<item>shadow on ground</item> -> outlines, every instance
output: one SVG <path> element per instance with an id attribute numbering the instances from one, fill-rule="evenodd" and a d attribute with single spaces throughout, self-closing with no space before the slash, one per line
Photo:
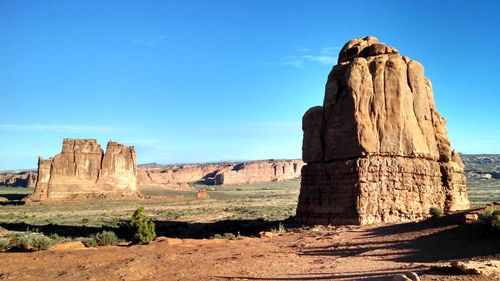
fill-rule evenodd
<path id="1" fill-rule="evenodd" d="M 299 280 L 352 280 L 377 281 L 386 281 L 393 280 L 392 278 L 394 275 L 406 273 L 408 271 L 398 270 L 388 270 L 384 271 L 357 272 L 347 273 L 310 273 L 303 275 L 289 275 L 285 277 L 252 277 L 230 276 L 214 276 L 217 278 L 231 280 L 264 280 L 273 281 L 286 280 L 290 281 Z"/>
<path id="2" fill-rule="evenodd" d="M 7 193 L 3 194 L 0 194 L 0 199 L 4 198 L 2 199 L 4 200 L 0 200 L 0 206 L 3 205 L 20 205 L 24 204 L 24 201 L 21 201 L 27 196 L 26 194 L 14 193 Z"/>
<path id="3" fill-rule="evenodd" d="M 353 240 L 346 248 L 333 244 L 326 247 L 305 249 L 301 254 L 317 256 L 326 255 L 343 257 L 360 255 L 369 256 L 377 256 L 381 258 L 401 262 L 439 262 L 457 259 L 463 259 L 500 254 L 500 235 L 496 233 L 484 233 L 479 224 L 464 224 L 460 223 L 463 214 L 456 214 L 443 217 L 417 222 L 382 226 L 370 229 L 363 236 L 369 239 L 378 237 L 376 241 L 367 241 L 363 243 L 357 243 Z M 406 254 L 395 256 L 390 250 L 397 250 Z M 386 254 L 377 254 L 377 252 L 386 252 L 376 250 L 388 250 Z M 383 239 L 390 236 L 393 238 Z"/>
<path id="4" fill-rule="evenodd" d="M 155 221 L 157 236 L 162 236 L 178 238 L 188 238 L 197 239 L 210 238 L 217 234 L 221 235 L 228 234 L 250 236 L 256 236 L 262 231 L 268 231 L 274 228 L 278 228 L 280 221 L 269 221 L 260 219 L 258 220 L 227 220 L 212 222 L 190 222 L 168 221 Z M 35 230 L 46 235 L 56 234 L 60 236 L 71 237 L 84 237 L 94 235 L 104 230 L 113 230 L 119 237 L 127 240 L 131 238 L 131 230 L 126 222 L 119 223 L 119 227 L 97 227 L 77 225 L 59 225 L 55 224 L 39 225 L 34 225 L 23 223 L 4 223 L 0 222 L 0 226 L 10 231 L 22 231 Z"/>

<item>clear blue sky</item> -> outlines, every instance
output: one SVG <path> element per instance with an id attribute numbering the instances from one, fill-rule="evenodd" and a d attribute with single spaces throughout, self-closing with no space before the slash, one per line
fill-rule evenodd
<path id="1" fill-rule="evenodd" d="M 322 103 L 326 78 L 335 61 L 340 47 L 349 39 L 371 35 L 396 48 L 403 54 L 421 62 L 433 84 L 438 111 L 447 118 L 449 135 L 454 148 L 463 153 L 500 153 L 500 74 L 500 1 L 178 1 L 0 1 L 0 169 L 35 168 L 38 156 L 49 157 L 59 152 L 63 138 L 96 138 L 104 147 L 108 139 L 136 146 L 139 163 L 153 162 L 168 163 L 277 158 L 301 158 L 301 116 L 308 108 Z"/>

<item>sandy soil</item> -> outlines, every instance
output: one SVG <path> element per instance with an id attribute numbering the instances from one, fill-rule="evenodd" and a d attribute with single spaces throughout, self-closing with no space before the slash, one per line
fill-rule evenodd
<path id="1" fill-rule="evenodd" d="M 392 280 L 393 275 L 410 271 L 417 272 L 423 280 L 499 280 L 500 276 L 459 275 L 447 266 L 452 259 L 498 259 L 500 251 L 499 237 L 494 235 L 483 235 L 476 225 L 460 225 L 448 218 L 416 223 L 355 227 L 323 227 L 290 229 L 287 233 L 269 238 L 243 237 L 231 240 L 217 239 L 193 239 L 161 238 L 149 245 L 104 247 L 93 249 L 36 252 L 30 253 L 0 253 L 0 280 Z"/>

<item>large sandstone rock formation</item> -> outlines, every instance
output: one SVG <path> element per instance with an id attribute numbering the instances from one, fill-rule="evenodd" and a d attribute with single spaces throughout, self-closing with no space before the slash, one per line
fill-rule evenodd
<path id="1" fill-rule="evenodd" d="M 327 80 L 323 105 L 308 109 L 303 118 L 303 160 L 308 164 L 303 167 L 297 216 L 303 223 L 316 224 L 364 224 L 416 220 L 426 217 L 431 206 L 441 207 L 445 212 L 469 208 L 462 162 L 457 153 L 451 150 L 445 126 L 445 120 L 436 110 L 430 81 L 424 75 L 424 68 L 420 63 L 400 55 L 397 50 L 382 43 L 372 36 L 350 40 L 340 51 L 337 65 L 332 68 Z"/>
<path id="2" fill-rule="evenodd" d="M 34 193 L 27 199 L 30 201 L 41 201 L 49 199 L 66 199 L 83 196 L 88 197 L 107 195 L 136 195 L 136 159 L 134 147 L 129 147 L 110 141 L 104 154 L 99 144 L 93 139 L 64 139 L 63 143 L 62 152 L 54 157 L 47 160 L 39 158 L 38 173 L 38 177 Z"/>
<path id="3" fill-rule="evenodd" d="M 197 164 L 142 167 L 138 169 L 137 180 L 137 185 L 157 185 L 169 188 L 182 189 L 186 188 L 188 182 L 198 182 L 209 185 L 217 185 L 232 184 L 234 185 L 288 180 L 300 177 L 300 172 L 304 162 L 297 160 L 263 160 L 261 161 L 256 161 L 237 163 Z"/>

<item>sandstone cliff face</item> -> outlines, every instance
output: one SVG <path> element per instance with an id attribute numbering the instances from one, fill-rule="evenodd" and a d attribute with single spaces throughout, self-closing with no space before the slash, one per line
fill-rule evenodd
<path id="1" fill-rule="evenodd" d="M 240 163 L 234 163 L 177 165 L 149 168 L 139 168 L 137 176 L 137 185 L 158 185 L 170 188 L 185 189 L 188 182 L 200 182 L 208 185 L 243 184 L 278 181 L 282 181 L 300 177 L 300 172 L 304 162 L 298 160 L 265 160 L 261 161 L 256 161 Z"/>
<path id="2" fill-rule="evenodd" d="M 20 172 L 9 172 L 0 174 L 0 186 L 21 187 L 33 188 L 35 186 L 36 180 L 36 173 L 32 171 L 24 171 Z"/>
<path id="3" fill-rule="evenodd" d="M 211 183 L 204 181 L 207 179 L 214 176 L 218 170 L 223 169 L 230 164 L 188 164 L 186 165 L 169 165 L 151 168 L 146 167 L 138 169 L 137 182 L 138 186 L 149 185 L 153 185 L 176 189 L 189 189 L 187 183 L 200 181 L 207 184 Z"/>
<path id="4" fill-rule="evenodd" d="M 136 162 L 135 151 L 133 147 L 126 147 L 120 144 L 109 141 L 105 154 L 102 150 L 99 144 L 93 139 L 64 139 L 63 143 L 62 152 L 54 157 L 47 160 L 39 158 L 37 182 L 34 193 L 29 198 L 30 201 L 41 201 L 49 199 L 66 199 L 81 196 L 86 196 L 135 194 L 136 190 Z"/>
<path id="5" fill-rule="evenodd" d="M 242 163 L 219 170 L 212 179 L 214 184 L 220 185 L 223 184 L 235 185 L 240 184 L 247 184 L 265 182 L 282 181 L 300 177 L 300 173 L 303 163 L 300 161 L 260 161 L 256 162 Z"/>
<path id="6" fill-rule="evenodd" d="M 407 57 L 401 56 L 397 50 L 379 42 L 376 38 L 369 36 L 349 41 L 340 52 L 338 62 L 329 74 L 325 89 L 324 105 L 308 109 L 303 118 L 303 160 L 308 163 L 302 170 L 302 178 L 297 217 L 306 223 L 362 224 L 414 220 L 426 217 L 431 206 L 441 207 L 446 211 L 465 209 L 469 206 L 466 192 L 463 165 L 457 153 L 451 150 L 444 119 L 436 110 L 430 81 L 424 75 L 424 70 L 421 64 Z"/>

